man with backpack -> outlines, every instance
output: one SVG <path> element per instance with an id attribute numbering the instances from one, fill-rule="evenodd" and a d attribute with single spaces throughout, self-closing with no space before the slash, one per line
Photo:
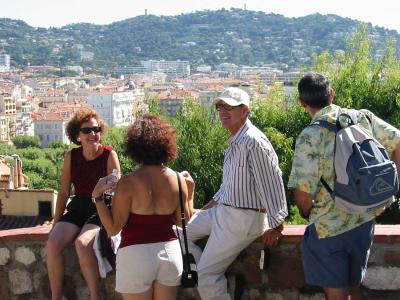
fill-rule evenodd
<path id="1" fill-rule="evenodd" d="M 303 262 L 306 282 L 311 285 L 322 286 L 328 299 L 362 299 L 360 284 L 365 275 L 370 248 L 372 244 L 374 232 L 374 218 L 393 202 L 394 197 L 398 192 L 398 176 L 400 168 L 400 131 L 366 110 L 355 111 L 342 108 L 333 104 L 334 93 L 327 78 L 317 73 L 308 73 L 298 83 L 300 104 L 312 117 L 312 123 L 304 129 L 297 139 L 293 163 L 288 185 L 294 192 L 294 199 L 302 215 L 310 219 L 310 224 L 306 229 L 302 242 Z"/>

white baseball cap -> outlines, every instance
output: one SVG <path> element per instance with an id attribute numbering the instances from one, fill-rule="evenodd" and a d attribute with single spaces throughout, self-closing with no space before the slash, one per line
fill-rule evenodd
<path id="1" fill-rule="evenodd" d="M 220 96 L 213 101 L 213 105 L 217 105 L 218 101 L 222 101 L 231 106 L 238 106 L 242 104 L 247 106 L 248 108 L 249 106 L 249 101 L 250 99 L 248 93 L 241 89 L 236 87 L 229 87 L 224 90 L 220 95 Z"/>

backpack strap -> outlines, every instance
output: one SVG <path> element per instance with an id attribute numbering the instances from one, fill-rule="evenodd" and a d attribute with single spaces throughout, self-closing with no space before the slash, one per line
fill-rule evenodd
<path id="1" fill-rule="evenodd" d="M 325 128 L 330 131 L 334 132 L 335 134 L 341 129 L 339 128 L 338 128 L 336 124 L 331 123 L 325 120 L 317 120 L 315 121 L 308 126 L 315 126 L 313 125 L 319 126 Z"/>

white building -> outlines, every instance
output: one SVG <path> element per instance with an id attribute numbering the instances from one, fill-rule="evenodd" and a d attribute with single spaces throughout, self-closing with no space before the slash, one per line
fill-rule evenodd
<path id="1" fill-rule="evenodd" d="M 77 75 L 82 76 L 84 72 L 83 73 L 83 68 L 81 66 L 77 66 L 69 65 L 71 66 L 66 66 L 61 68 L 61 71 L 71 71 L 76 73 Z"/>
<path id="2" fill-rule="evenodd" d="M 89 106 L 98 112 L 101 118 L 106 122 L 108 126 L 123 126 L 128 125 L 132 122 L 133 118 L 133 108 L 134 102 L 139 100 L 135 95 L 135 91 L 117 92 L 106 92 L 98 91 L 100 92 L 95 92 L 89 95 L 88 102 Z"/>
<path id="3" fill-rule="evenodd" d="M 199 103 L 204 106 L 207 107 L 211 107 L 214 100 L 215 99 L 222 93 L 222 90 L 202 90 L 204 91 L 199 91 Z"/>
<path id="4" fill-rule="evenodd" d="M 20 104 L 20 110 L 17 112 L 16 117 L 16 135 L 24 135 L 33 136 L 34 134 L 34 124 L 31 116 L 32 112 L 32 106 L 30 102 L 25 99 L 21 99 L 19 100 Z"/>
<path id="5" fill-rule="evenodd" d="M 54 112 L 50 112 L 39 116 L 33 121 L 34 125 L 34 135 L 38 136 L 41 142 L 42 147 L 47 147 L 53 141 L 61 141 L 65 144 L 71 144 L 66 134 L 65 126 L 69 119 L 69 114 L 66 114 Z"/>
<path id="6" fill-rule="evenodd" d="M 10 55 L 6 54 L 0 54 L 0 72 L 9 72 L 10 70 Z"/>
<path id="7" fill-rule="evenodd" d="M 16 99 L 11 96 L 12 95 L 3 92 L 0 96 L 0 142 L 10 144 L 12 139 L 15 135 L 16 129 Z"/>
<path id="8" fill-rule="evenodd" d="M 210 73 L 212 71 L 212 67 L 208 65 L 199 65 L 196 69 L 197 72 L 204 73 Z"/>
<path id="9" fill-rule="evenodd" d="M 164 73 L 172 77 L 186 77 L 190 75 L 190 66 L 189 61 L 163 61 L 165 60 L 157 61 L 153 60 L 150 60 L 146 61 L 141 61 L 142 66 L 144 67 L 147 73 L 160 72 Z"/>

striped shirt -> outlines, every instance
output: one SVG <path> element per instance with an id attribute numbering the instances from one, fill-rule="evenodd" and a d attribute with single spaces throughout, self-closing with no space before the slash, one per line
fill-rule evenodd
<path id="1" fill-rule="evenodd" d="M 288 214 L 283 182 L 282 177 L 282 173 L 279 167 L 278 158 L 270 142 L 265 135 L 248 120 L 235 135 L 230 137 L 229 142 L 229 146 L 225 153 L 222 184 L 213 199 L 219 203 L 241 208 L 247 208 L 266 209 L 266 215 L 270 228 L 274 228 L 280 225 Z"/>

